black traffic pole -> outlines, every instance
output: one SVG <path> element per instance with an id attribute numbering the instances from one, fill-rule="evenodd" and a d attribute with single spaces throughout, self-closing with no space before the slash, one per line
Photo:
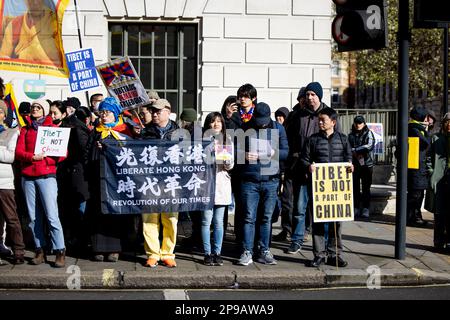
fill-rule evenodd
<path id="1" fill-rule="evenodd" d="M 448 39 L 449 35 L 449 30 L 447 22 L 444 27 L 443 49 L 444 55 L 444 61 L 443 88 L 443 99 L 442 116 L 449 111 L 448 106 L 448 89 L 449 84 L 448 79 L 448 59 L 449 51 L 448 49 L 449 43 Z"/>
<path id="2" fill-rule="evenodd" d="M 409 0 L 399 0 L 399 31 L 398 35 L 399 49 L 399 63 L 398 73 L 399 92 L 398 107 L 398 121 L 397 146 L 399 150 L 397 162 L 396 217 L 395 244 L 395 259 L 405 260 L 407 198 L 407 147 L 408 133 L 407 129 L 408 123 L 408 109 L 409 83 L 408 85 L 409 71 L 409 4 Z"/>

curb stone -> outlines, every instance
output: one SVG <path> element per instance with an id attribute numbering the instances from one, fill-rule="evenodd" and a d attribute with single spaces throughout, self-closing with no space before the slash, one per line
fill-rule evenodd
<path id="1" fill-rule="evenodd" d="M 215 273 L 195 272 L 188 274 L 164 274 L 130 271 L 122 274 L 116 269 L 106 281 L 98 271 L 85 272 L 81 275 L 80 282 L 81 289 L 207 289 L 265 289 L 269 290 L 284 289 L 299 289 L 333 287 L 366 286 L 369 274 L 363 270 L 357 269 L 321 270 L 283 272 L 275 274 L 258 274 L 252 275 L 246 272 L 231 272 L 220 274 Z M 69 278 L 72 274 L 39 273 L 39 275 L 5 272 L 0 275 L 0 288 L 31 289 L 68 289 Z M 410 270 L 388 269 L 381 271 L 381 286 L 410 286 L 438 284 L 450 284 L 450 274 L 424 270 Z"/>

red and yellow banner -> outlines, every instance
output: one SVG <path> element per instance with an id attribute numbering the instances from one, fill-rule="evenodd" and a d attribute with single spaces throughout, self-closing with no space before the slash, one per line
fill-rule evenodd
<path id="1" fill-rule="evenodd" d="M 0 0 L 0 69 L 12 71 L 46 74 L 59 77 L 68 77 L 68 71 L 64 56 L 64 51 L 62 39 L 62 24 L 63 16 L 69 0 Z"/>

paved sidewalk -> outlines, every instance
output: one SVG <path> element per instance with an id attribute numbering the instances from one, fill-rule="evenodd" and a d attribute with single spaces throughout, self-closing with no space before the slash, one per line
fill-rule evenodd
<path id="1" fill-rule="evenodd" d="M 391 214 L 377 215 L 366 221 L 361 220 L 343 223 L 344 258 L 349 262 L 348 268 L 340 268 L 324 265 L 319 268 L 308 267 L 308 262 L 313 258 L 311 239 L 306 242 L 301 253 L 294 255 L 284 254 L 290 244 L 282 242 L 272 242 L 272 251 L 279 264 L 273 266 L 268 266 L 256 263 L 246 267 L 234 264 L 239 255 L 232 241 L 232 226 L 228 228 L 227 240 L 223 246 L 224 265 L 220 267 L 203 266 L 203 254 L 199 251 L 189 252 L 178 244 L 176 249 L 178 268 L 170 269 L 162 266 L 152 269 L 143 267 L 146 259 L 145 255 L 124 254 L 118 263 L 98 262 L 67 257 L 65 269 L 53 269 L 50 263 L 34 266 L 28 264 L 15 266 L 8 263 L 0 267 L 0 288 L 100 288 L 158 289 L 177 288 L 216 288 L 220 289 L 235 288 L 245 289 L 250 288 L 279 289 L 333 287 L 346 286 L 366 286 L 368 282 L 376 286 L 378 278 L 381 286 L 417 285 L 450 283 L 450 255 L 435 253 L 432 246 L 433 242 L 432 215 L 424 212 L 424 219 L 430 221 L 428 228 L 407 228 L 407 238 L 406 259 L 402 261 L 394 260 L 395 236 L 395 216 Z M 180 222 L 178 243 L 190 233 L 190 222 Z M 280 231 L 279 222 L 274 228 L 274 235 Z M 376 267 L 380 268 L 380 277 L 370 273 L 377 271 Z M 27 252 L 27 260 L 32 258 L 33 252 Z M 48 259 L 51 263 L 55 257 L 49 255 Z"/>

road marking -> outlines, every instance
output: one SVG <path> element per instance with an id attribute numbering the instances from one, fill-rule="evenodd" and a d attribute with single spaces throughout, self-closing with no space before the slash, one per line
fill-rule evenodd
<path id="1" fill-rule="evenodd" d="M 172 289 L 166 289 L 168 290 L 163 290 L 164 299 L 167 300 L 189 300 L 189 298 L 188 294 L 186 290 Z"/>
<path id="2" fill-rule="evenodd" d="M 422 271 L 416 268 L 410 268 L 420 277 L 422 277 L 424 274 Z"/>
<path id="3" fill-rule="evenodd" d="M 114 269 L 104 269 L 103 271 L 102 278 L 102 282 L 103 286 L 110 287 L 114 286 L 115 279 L 114 278 Z"/>

